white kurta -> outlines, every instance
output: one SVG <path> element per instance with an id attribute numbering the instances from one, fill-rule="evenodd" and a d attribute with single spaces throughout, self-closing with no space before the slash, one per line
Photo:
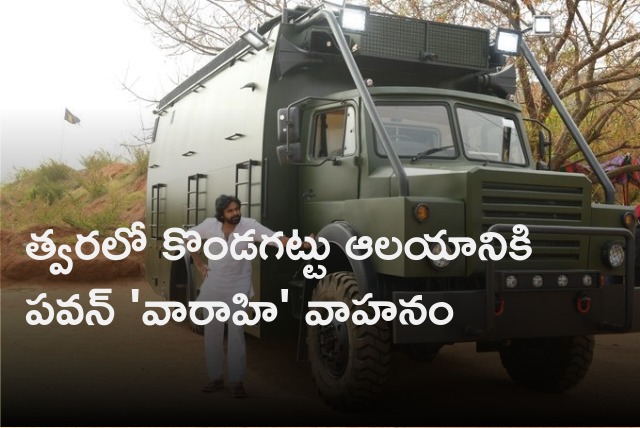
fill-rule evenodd
<path id="1" fill-rule="evenodd" d="M 243 293 L 249 297 L 253 297 L 252 280 L 252 261 L 244 259 L 235 260 L 232 255 L 231 248 L 235 238 L 234 232 L 241 236 L 250 230 L 254 229 L 253 240 L 261 240 L 261 235 L 271 236 L 275 233 L 253 219 L 243 217 L 236 226 L 234 231 L 226 241 L 228 251 L 226 255 L 219 260 L 208 259 L 209 274 L 201 286 L 197 301 L 217 301 L 224 302 L 231 308 L 231 314 L 243 308 L 232 303 L 233 296 L 238 293 Z M 224 323 L 214 320 L 205 326 L 205 353 L 208 376 L 210 380 L 219 380 L 223 378 L 224 346 Z M 246 371 L 246 351 L 243 327 L 234 324 L 230 318 L 228 322 L 228 381 L 234 383 L 243 381 Z M 189 230 L 197 231 L 203 240 L 215 237 L 225 240 L 221 222 L 214 218 L 207 218 L 200 224 Z M 236 241 L 235 246 L 235 254 L 241 254 L 243 250 L 247 251 L 249 247 L 249 241 Z M 222 250 L 222 245 L 218 243 L 211 243 L 209 250 L 214 255 L 220 254 Z"/>
<path id="2" fill-rule="evenodd" d="M 230 304 L 233 296 L 237 293 L 243 293 L 249 297 L 253 297 L 252 280 L 252 260 L 236 260 L 232 257 L 231 248 L 234 238 L 234 234 L 243 235 L 252 229 L 256 232 L 253 235 L 255 241 L 259 241 L 261 235 L 270 236 L 274 235 L 273 231 L 251 218 L 242 217 L 227 241 L 228 254 L 219 260 L 208 260 L 209 275 L 201 286 L 197 301 L 223 301 Z M 222 229 L 223 223 L 214 218 L 207 218 L 200 224 L 190 229 L 197 232 L 203 240 L 215 237 L 225 239 Z M 235 244 L 235 252 L 240 255 L 243 250 L 248 251 L 249 242 L 241 241 Z M 215 242 L 210 245 L 209 251 L 215 255 L 222 251 L 222 246 Z"/>

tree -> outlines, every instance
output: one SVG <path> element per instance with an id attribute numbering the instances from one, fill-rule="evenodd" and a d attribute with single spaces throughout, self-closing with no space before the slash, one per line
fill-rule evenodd
<path id="1" fill-rule="evenodd" d="M 471 2 L 462 0 L 449 6 L 466 23 L 473 21 L 476 25 L 493 26 L 497 23 L 522 30 L 530 26 L 533 14 L 547 14 L 554 16 L 560 30 L 556 37 L 544 38 L 527 35 L 527 42 L 543 67 L 546 74 L 595 154 L 602 162 L 623 151 L 637 151 L 640 147 L 640 45 L 640 2 L 623 0 L 604 0 L 588 1 L 572 0 L 545 2 L 534 0 L 478 0 Z M 540 90 L 525 66 L 523 58 L 516 60 L 521 89 L 520 96 L 524 110 L 528 116 L 555 126 L 556 141 L 553 148 L 552 169 L 559 169 L 565 164 L 581 160 L 578 148 L 564 127 L 560 126 L 550 101 Z M 607 172 L 610 177 L 640 169 L 639 165 Z"/>
<path id="2" fill-rule="evenodd" d="M 173 55 L 180 55 L 190 51 L 204 55 L 215 55 L 222 50 L 236 39 L 241 29 L 256 26 L 254 25 L 279 14 L 286 2 L 278 0 L 128 0 L 128 4 L 138 17 L 150 28 L 158 46 L 169 51 Z"/>
<path id="3" fill-rule="evenodd" d="M 640 148 L 640 33 L 640 2 L 636 0 L 434 0 L 426 3 L 421 0 L 368 0 L 373 10 L 424 19 L 493 28 L 500 26 L 524 30 L 530 26 L 533 14 L 550 14 L 559 30 L 555 37 L 543 38 L 526 33 L 528 44 L 588 142 L 598 157 L 605 160 L 621 151 L 633 151 Z M 236 38 L 240 28 L 255 27 L 257 23 L 277 15 L 286 0 L 155 0 L 129 0 L 133 9 L 152 29 L 160 46 L 176 54 L 191 51 L 213 56 Z M 560 126 L 550 101 L 541 90 L 521 57 L 515 60 L 520 83 L 519 99 L 527 116 L 552 125 L 555 129 L 555 141 L 551 168 L 559 169 L 565 164 L 580 160 L 579 151 L 566 130 Z"/>

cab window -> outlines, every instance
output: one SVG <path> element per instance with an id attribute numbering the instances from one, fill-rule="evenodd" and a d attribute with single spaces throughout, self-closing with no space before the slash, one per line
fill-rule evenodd
<path id="1" fill-rule="evenodd" d="M 470 159 L 517 165 L 525 165 L 526 161 L 523 142 L 520 137 L 520 133 L 513 117 L 496 112 L 483 111 L 464 107 L 458 107 L 457 111 L 465 156 Z"/>
<path id="2" fill-rule="evenodd" d="M 356 151 L 355 122 L 355 112 L 354 108 L 349 106 L 317 113 L 314 120 L 314 133 L 312 149 L 312 157 L 316 158 L 339 157 L 353 155 Z"/>
<path id="3" fill-rule="evenodd" d="M 453 158 L 458 155 L 454 145 L 452 126 L 447 107 L 443 105 L 419 104 L 386 104 L 376 106 L 394 150 L 400 158 L 407 157 L 415 159 L 430 158 Z M 376 153 L 380 156 L 387 156 L 384 148 L 376 133 Z"/>

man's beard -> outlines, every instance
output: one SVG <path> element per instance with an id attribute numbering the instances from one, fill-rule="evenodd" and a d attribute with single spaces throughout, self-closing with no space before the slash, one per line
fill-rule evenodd
<path id="1" fill-rule="evenodd" d="M 225 222 L 229 223 L 230 224 L 236 225 L 240 222 L 241 218 L 241 217 L 239 214 L 238 216 L 234 216 L 229 218 L 224 217 Z"/>

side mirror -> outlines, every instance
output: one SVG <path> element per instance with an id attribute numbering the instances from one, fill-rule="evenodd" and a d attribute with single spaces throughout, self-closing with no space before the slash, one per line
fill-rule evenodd
<path id="1" fill-rule="evenodd" d="M 300 143 L 292 143 L 290 144 L 285 144 L 277 146 L 277 155 L 280 165 L 296 164 L 302 162 L 302 152 Z"/>
<path id="2" fill-rule="evenodd" d="M 546 155 L 546 148 L 549 144 L 546 139 L 545 133 L 541 130 L 539 130 L 538 133 L 538 140 L 539 158 L 543 161 Z"/>
<path id="3" fill-rule="evenodd" d="M 541 128 L 538 135 L 539 141 L 539 145 L 540 161 L 545 162 L 545 157 L 547 154 L 547 148 L 549 148 L 548 155 L 548 160 L 546 161 L 547 169 L 550 170 L 551 168 L 551 147 L 552 143 L 551 140 L 547 140 L 545 132 Z M 546 127 L 547 132 L 551 132 Z M 552 135 L 549 133 L 549 138 Z"/>
<path id="4" fill-rule="evenodd" d="M 299 133 L 300 128 L 299 109 L 296 107 L 280 108 L 277 113 L 278 131 L 278 141 L 283 144 L 295 143 L 299 141 Z"/>

